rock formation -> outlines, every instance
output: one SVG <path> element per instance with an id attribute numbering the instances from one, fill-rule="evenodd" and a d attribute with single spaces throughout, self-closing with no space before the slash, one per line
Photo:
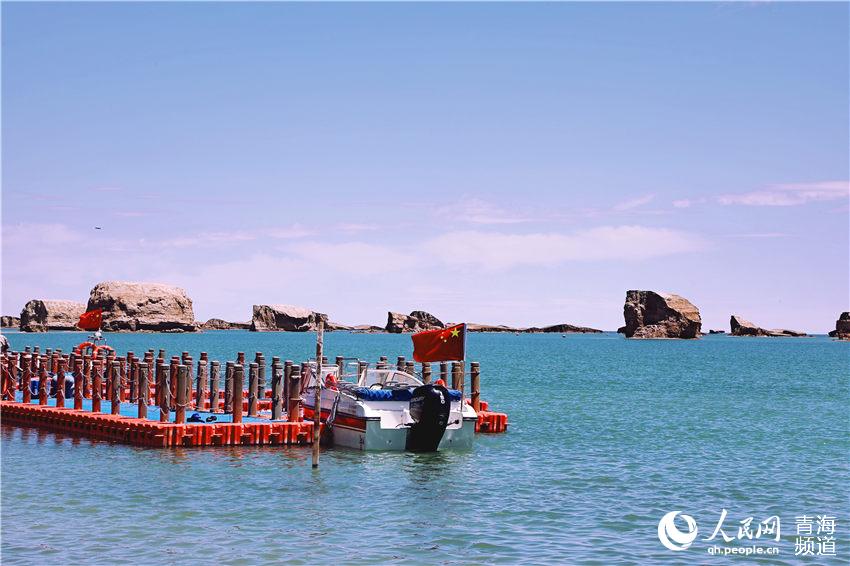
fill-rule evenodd
<path id="1" fill-rule="evenodd" d="M 250 322 L 231 322 L 216 318 L 212 318 L 201 324 L 195 323 L 203 330 L 223 330 L 240 329 L 244 330 L 250 328 L 251 324 Z"/>
<path id="2" fill-rule="evenodd" d="M 558 324 L 540 328 L 536 327 L 527 328 L 519 330 L 520 332 L 533 333 L 559 333 L 563 334 L 568 333 L 601 333 L 602 330 L 586 327 L 575 326 L 570 324 Z"/>
<path id="3" fill-rule="evenodd" d="M 829 336 L 843 340 L 850 340 L 850 312 L 843 312 L 837 321 L 835 330 L 829 332 Z"/>
<path id="4" fill-rule="evenodd" d="M 4 315 L 0 317 L 0 328 L 14 328 L 16 329 L 20 327 L 20 318 L 13 316 Z"/>
<path id="5" fill-rule="evenodd" d="M 103 308 L 103 320 L 102 329 L 108 331 L 147 331 L 174 332 L 193 331 L 197 330 L 194 317 L 192 301 L 183 289 L 165 284 L 116 281 L 106 281 L 98 284 L 91 290 L 87 310 Z"/>
<path id="6" fill-rule="evenodd" d="M 429 313 L 422 311 L 412 311 L 409 316 L 400 313 L 388 312 L 388 321 L 384 329 L 390 333 L 417 332 L 439 328 L 444 328 L 445 326 L 441 321 Z"/>
<path id="7" fill-rule="evenodd" d="M 660 293 L 649 291 L 628 290 L 626 296 L 624 311 L 625 325 L 617 331 L 624 333 L 627 338 L 685 338 L 689 339 L 698 338 L 701 334 L 701 320 L 698 308 L 682 297 L 674 294 Z"/>
<path id="8" fill-rule="evenodd" d="M 305 308 L 289 305 L 276 304 L 278 305 L 253 305 L 253 315 L 250 330 L 255 331 L 280 331 L 303 332 L 317 330 L 319 320 L 324 321 L 327 329 L 334 329 L 327 326 L 328 316 Z"/>
<path id="9" fill-rule="evenodd" d="M 80 330 L 75 326 L 79 322 L 79 318 L 86 310 L 86 305 L 77 302 L 60 300 L 44 300 L 34 299 L 26 303 L 20 315 L 20 329 L 25 332 L 44 332 L 50 330 Z"/>
<path id="10" fill-rule="evenodd" d="M 785 329 L 766 329 L 759 327 L 738 315 L 732 315 L 730 319 L 730 325 L 731 335 L 736 336 L 757 336 L 780 337 L 798 337 L 807 336 L 806 333 Z"/>
<path id="11" fill-rule="evenodd" d="M 726 333 L 725 330 L 715 329 L 710 329 L 709 332 L 709 334 L 724 334 Z"/>

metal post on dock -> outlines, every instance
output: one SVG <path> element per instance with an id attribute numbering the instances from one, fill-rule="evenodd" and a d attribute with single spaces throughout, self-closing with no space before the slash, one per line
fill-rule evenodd
<path id="1" fill-rule="evenodd" d="M 195 408 L 200 411 L 205 410 L 205 405 L 207 385 L 207 372 L 208 362 L 205 358 L 205 353 L 201 353 L 201 358 L 198 362 L 197 373 L 197 384 L 195 398 Z"/>
<path id="2" fill-rule="evenodd" d="M 278 361 L 273 363 L 272 367 L 271 390 L 272 398 L 271 411 L 271 416 L 272 420 L 280 420 L 282 413 L 283 373 L 283 365 Z"/>
<path id="3" fill-rule="evenodd" d="M 337 366 L 338 370 L 338 378 L 341 379 L 344 373 L 345 362 L 343 356 L 336 356 L 335 359 L 335 365 Z"/>
<path id="4" fill-rule="evenodd" d="M 186 417 L 186 408 L 188 404 L 188 400 L 187 391 L 189 391 L 188 382 L 188 369 L 186 365 L 181 364 L 178 366 L 177 383 L 177 395 L 175 415 L 175 423 L 184 425 Z"/>
<path id="5" fill-rule="evenodd" d="M 322 376 L 324 322 L 320 317 L 317 330 L 316 355 L 316 374 L 315 379 L 314 402 L 313 435 L 312 458 L 312 468 L 318 468 L 319 464 L 320 448 L 320 435 Z"/>
<path id="6" fill-rule="evenodd" d="M 258 393 L 259 371 L 259 364 L 256 362 L 250 362 L 249 367 L 248 403 L 248 417 L 256 417 L 258 414 Z"/>
<path id="7" fill-rule="evenodd" d="M 31 392 L 32 370 L 31 364 L 33 363 L 30 354 L 24 354 L 24 361 L 22 369 L 22 394 L 23 402 L 27 404 L 31 402 Z"/>
<path id="8" fill-rule="evenodd" d="M 79 357 L 75 357 L 75 366 L 73 374 L 74 376 L 74 410 L 82 410 L 83 406 L 83 391 L 84 387 L 83 378 L 83 360 Z"/>
<path id="9" fill-rule="evenodd" d="M 219 401 L 219 385 L 220 365 L 220 361 L 212 361 L 210 364 L 210 411 L 215 413 L 218 409 Z"/>
<path id="10" fill-rule="evenodd" d="M 129 403 L 136 403 L 138 393 L 137 389 L 138 383 L 138 359 L 134 357 L 128 359 L 129 394 Z"/>
<path id="11" fill-rule="evenodd" d="M 431 371 L 431 362 L 423 362 L 421 365 L 422 376 L 422 380 L 424 384 L 428 384 L 432 382 Z"/>
<path id="12" fill-rule="evenodd" d="M 47 405 L 48 399 L 48 382 L 49 378 L 48 374 L 49 356 L 45 355 L 41 359 L 41 363 L 39 369 L 39 388 L 38 392 L 39 400 L 39 405 Z"/>
<path id="13" fill-rule="evenodd" d="M 92 357 L 87 354 L 83 356 L 83 392 L 84 398 L 91 398 L 91 391 L 92 383 L 91 385 L 92 369 Z"/>
<path id="14" fill-rule="evenodd" d="M 180 364 L 179 357 L 173 356 L 170 363 L 169 370 L 169 392 L 170 408 L 174 410 L 177 397 L 178 368 Z"/>
<path id="15" fill-rule="evenodd" d="M 448 362 L 440 362 L 440 380 L 441 378 L 447 387 L 449 383 L 448 374 Z"/>
<path id="16" fill-rule="evenodd" d="M 56 407 L 64 408 L 65 404 L 65 359 L 56 355 L 58 359 L 56 363 L 56 386 L 55 391 Z"/>
<path id="17" fill-rule="evenodd" d="M 368 370 L 368 362 L 364 361 L 358 361 L 358 372 L 357 379 L 359 382 L 360 376 L 362 376 L 364 372 Z"/>
<path id="18" fill-rule="evenodd" d="M 397 359 L 396 369 L 399 371 L 404 371 L 406 367 L 406 361 L 404 356 L 398 356 Z"/>
<path id="19" fill-rule="evenodd" d="M 169 376 L 169 369 L 162 358 L 157 363 L 156 396 L 160 410 L 159 422 L 168 422 L 170 409 L 170 386 L 168 382 Z"/>
<path id="20" fill-rule="evenodd" d="M 234 423 L 242 423 L 243 403 L 244 369 L 241 364 L 236 364 L 233 369 L 232 376 L 233 399 L 232 400 L 232 418 Z"/>
<path id="21" fill-rule="evenodd" d="M 452 362 L 452 381 L 451 385 L 453 389 L 462 391 L 463 387 L 463 365 L 459 362 Z"/>
<path id="22" fill-rule="evenodd" d="M 258 399 L 261 400 L 265 398 L 266 381 L 265 377 L 266 369 L 266 363 L 264 355 L 262 352 L 256 352 L 255 361 L 258 365 L 257 395 Z"/>
<path id="23" fill-rule="evenodd" d="M 288 391 L 288 395 L 287 416 L 289 421 L 294 422 L 301 422 L 301 395 L 300 391 L 301 377 L 301 367 L 295 363 L 290 366 L 290 373 L 287 387 Z"/>
<path id="24" fill-rule="evenodd" d="M 186 390 L 187 408 L 191 401 L 194 382 L 194 370 L 193 359 L 191 355 L 187 355 L 183 364 L 187 369 L 187 375 Z"/>
<path id="25" fill-rule="evenodd" d="M 290 384 L 293 367 L 293 362 L 290 360 L 285 360 L 283 367 L 283 399 L 284 409 L 288 414 L 289 410 L 289 398 Z"/>
<path id="26" fill-rule="evenodd" d="M 113 366 L 112 377 L 112 393 L 113 391 L 111 402 L 111 414 L 116 415 L 120 414 L 120 407 L 121 399 L 120 395 L 121 385 L 121 374 L 120 367 L 121 363 L 118 359 L 112 362 Z"/>
<path id="27" fill-rule="evenodd" d="M 101 403 L 102 387 L 103 369 L 102 360 L 99 358 L 95 358 L 92 362 L 92 412 L 101 412 Z"/>
<path id="28" fill-rule="evenodd" d="M 471 388 L 471 403 L 473 408 L 477 413 L 480 409 L 480 367 L 479 362 L 470 362 Z"/>
<path id="29" fill-rule="evenodd" d="M 224 397 L 224 413 L 233 413 L 233 376 L 235 369 L 235 363 L 231 361 L 226 362 Z"/>
<path id="30" fill-rule="evenodd" d="M 138 412 L 138 418 L 142 419 L 146 419 L 147 415 L 149 391 L 149 374 L 150 366 L 147 361 L 146 361 L 139 364 L 139 372 L 138 370 L 139 381 Z"/>
<path id="31" fill-rule="evenodd" d="M 411 361 L 407 361 L 405 365 L 405 372 L 411 375 L 415 375 L 415 362 Z"/>

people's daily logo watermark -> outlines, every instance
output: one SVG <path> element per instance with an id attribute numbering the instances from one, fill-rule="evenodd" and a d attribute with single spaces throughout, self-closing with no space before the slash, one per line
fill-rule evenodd
<path id="1" fill-rule="evenodd" d="M 740 520 L 731 527 L 726 523 L 727 510 L 723 509 L 711 535 L 699 540 L 706 541 L 717 541 L 705 550 L 712 555 L 778 555 L 781 541 L 781 521 L 777 514 L 758 521 L 751 516 Z M 806 515 L 795 517 L 797 532 L 794 552 L 795 556 L 836 556 L 835 534 L 837 521 L 835 516 L 816 514 L 812 516 Z M 659 521 L 657 531 L 660 542 L 668 549 L 674 551 L 685 551 L 696 541 L 699 530 L 695 518 L 680 511 L 672 511 L 665 514 Z"/>
<path id="2" fill-rule="evenodd" d="M 697 537 L 698 529 L 696 522 L 690 515 L 683 514 L 679 511 L 671 511 L 663 516 L 659 522 L 658 527 L 658 537 L 662 544 L 667 548 L 674 551 L 679 551 L 687 549 Z M 686 523 L 687 531 L 680 531 L 675 522 L 676 516 L 680 516 L 682 520 Z"/>

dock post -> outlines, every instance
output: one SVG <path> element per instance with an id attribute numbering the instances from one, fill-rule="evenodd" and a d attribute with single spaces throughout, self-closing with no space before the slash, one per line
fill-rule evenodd
<path id="1" fill-rule="evenodd" d="M 178 369 L 180 364 L 179 357 L 173 356 L 171 360 L 169 368 L 169 394 L 170 408 L 174 410 L 177 397 L 177 393 Z"/>
<path id="2" fill-rule="evenodd" d="M 56 386 L 55 391 L 56 407 L 63 408 L 65 407 L 65 361 L 63 357 L 56 355 L 58 359 L 56 363 Z"/>
<path id="3" fill-rule="evenodd" d="M 243 403 L 244 369 L 241 364 L 236 364 L 233 369 L 232 376 L 232 395 L 233 393 L 232 405 L 233 423 L 242 423 Z"/>
<path id="4" fill-rule="evenodd" d="M 31 397 L 32 367 L 31 369 L 32 359 L 30 354 L 24 354 L 24 361 L 22 369 L 22 394 L 23 402 L 28 404 L 31 403 Z"/>
<path id="5" fill-rule="evenodd" d="M 226 364 L 224 398 L 224 413 L 233 413 L 233 384 L 235 367 L 235 363 L 229 360 Z"/>
<path id="6" fill-rule="evenodd" d="M 205 411 L 205 404 L 207 385 L 207 372 L 208 361 L 204 358 L 205 354 L 201 353 L 201 358 L 198 362 L 197 373 L 197 384 L 195 398 L 195 408 L 200 411 Z"/>
<path id="7" fill-rule="evenodd" d="M 191 405 L 192 392 L 194 383 L 194 370 L 193 359 L 191 355 L 187 355 L 183 363 L 187 369 L 186 396 L 187 408 Z"/>
<path id="8" fill-rule="evenodd" d="M 257 398 L 261 400 L 265 398 L 266 382 L 265 376 L 266 372 L 266 363 L 264 355 L 262 352 L 256 352 L 255 361 L 258 365 Z"/>
<path id="9" fill-rule="evenodd" d="M 399 371 L 404 371 L 406 367 L 406 361 L 404 356 L 398 356 L 397 359 L 396 369 Z"/>
<path id="10" fill-rule="evenodd" d="M 120 414 L 120 406 L 121 402 L 120 391 L 122 386 L 121 383 L 121 372 L 120 368 L 121 362 L 118 360 L 113 361 L 112 382 L 112 387 L 113 395 L 111 401 L 111 414 L 116 415 Z"/>
<path id="11" fill-rule="evenodd" d="M 102 361 L 99 357 L 92 360 L 92 380 L 91 384 L 92 390 L 91 396 L 92 400 L 92 412 L 101 412 L 101 406 L 102 390 L 103 368 Z"/>
<path id="12" fill-rule="evenodd" d="M 291 377 L 293 369 L 293 362 L 290 360 L 285 360 L 283 367 L 283 402 L 285 411 L 288 413 L 289 409 L 289 390 Z"/>
<path id="13" fill-rule="evenodd" d="M 74 376 L 74 410 L 82 410 L 83 406 L 83 390 L 84 388 L 82 367 L 84 363 L 80 357 L 75 357 L 75 366 L 73 374 Z"/>
<path id="14" fill-rule="evenodd" d="M 175 417 L 175 423 L 184 425 L 186 417 L 186 408 L 188 404 L 187 392 L 189 391 L 188 382 L 188 369 L 186 365 L 181 364 L 178 366 L 177 383 L 177 395 Z"/>
<path id="15" fill-rule="evenodd" d="M 164 360 L 160 359 L 157 364 L 157 368 L 156 395 L 160 409 L 159 422 L 168 422 L 170 410 L 170 386 L 168 382 L 169 376 L 169 369 Z"/>
<path id="16" fill-rule="evenodd" d="M 476 413 L 480 410 L 480 367 L 479 362 L 470 362 L 471 388 L 471 404 Z"/>
<path id="17" fill-rule="evenodd" d="M 292 422 L 301 422 L 301 398 L 300 394 L 301 374 L 301 369 L 299 365 L 292 364 L 290 368 L 289 382 L 287 386 L 289 394 L 288 401 L 287 412 L 288 420 Z"/>
<path id="18" fill-rule="evenodd" d="M 345 364 L 343 356 L 335 356 L 335 364 L 338 369 L 338 380 L 341 380 L 342 376 L 343 376 Z"/>
<path id="19" fill-rule="evenodd" d="M 323 387 L 322 382 L 322 365 L 324 361 L 323 347 L 324 322 L 320 317 L 317 330 L 316 355 L 316 369 L 314 397 L 313 439 L 312 454 L 312 468 L 315 469 L 319 467 L 320 448 L 321 392 Z"/>
<path id="20" fill-rule="evenodd" d="M 41 358 L 41 363 L 39 369 L 39 388 L 38 393 L 39 401 L 39 405 L 47 405 L 48 399 L 48 382 L 49 378 L 48 376 L 49 356 L 43 355 Z"/>
<path id="21" fill-rule="evenodd" d="M 138 401 L 138 418 L 143 419 L 147 418 L 148 399 L 149 391 L 149 366 L 146 360 L 138 365 L 138 388 L 139 392 Z"/>
<path id="22" fill-rule="evenodd" d="M 448 362 L 440 362 L 440 377 L 447 386 L 449 385 L 448 372 Z"/>
<path id="23" fill-rule="evenodd" d="M 359 381 L 360 377 L 362 376 L 364 372 L 368 370 L 368 362 L 364 361 L 358 361 L 358 373 L 357 380 Z"/>
<path id="24" fill-rule="evenodd" d="M 423 362 L 421 365 L 422 376 L 424 384 L 430 384 L 432 380 L 431 375 L 431 362 Z"/>
<path id="25" fill-rule="evenodd" d="M 129 403 L 136 403 L 138 393 L 137 389 L 138 377 L 138 359 L 134 357 L 128 357 L 128 364 L 127 369 L 129 384 Z"/>
<path id="26" fill-rule="evenodd" d="M 452 389 L 463 391 L 463 367 L 460 362 L 452 362 Z"/>
<path id="27" fill-rule="evenodd" d="M 220 361 L 212 361 L 210 364 L 210 411 L 215 413 L 218 409 L 219 401 L 219 385 L 220 365 Z"/>
<path id="28" fill-rule="evenodd" d="M 83 355 L 83 390 L 84 398 L 91 398 L 91 394 L 92 362 L 92 357 L 89 355 Z"/>
<path id="29" fill-rule="evenodd" d="M 272 399 L 271 416 L 272 420 L 279 420 L 282 414 L 283 366 L 279 361 L 272 364 L 272 374 L 271 385 Z"/>
<path id="30" fill-rule="evenodd" d="M 407 361 L 405 365 L 405 372 L 411 375 L 415 375 L 415 362 L 411 361 Z"/>
<path id="31" fill-rule="evenodd" d="M 255 417 L 258 415 L 259 365 L 257 362 L 251 362 L 249 366 L 248 403 L 248 417 Z"/>

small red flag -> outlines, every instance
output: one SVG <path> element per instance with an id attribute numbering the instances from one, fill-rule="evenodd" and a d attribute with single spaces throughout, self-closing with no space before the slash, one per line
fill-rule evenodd
<path id="1" fill-rule="evenodd" d="M 416 362 L 456 361 L 463 360 L 465 356 L 465 341 L 466 329 L 465 324 L 459 324 L 448 328 L 420 332 L 412 336 L 414 347 L 413 357 Z"/>
<path id="2" fill-rule="evenodd" d="M 79 318 L 78 327 L 84 330 L 91 331 L 99 330 L 102 323 L 102 309 L 98 308 L 84 313 Z"/>

